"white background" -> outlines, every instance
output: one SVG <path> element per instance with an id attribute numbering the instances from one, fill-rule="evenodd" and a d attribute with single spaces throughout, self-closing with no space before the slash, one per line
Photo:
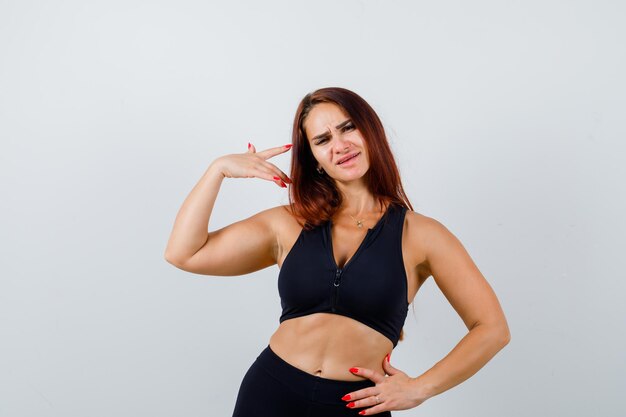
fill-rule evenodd
<path id="1" fill-rule="evenodd" d="M 299 99 L 316 88 L 336 85 L 354 90 L 372 105 L 383 121 L 414 209 L 445 224 L 462 242 L 496 292 L 510 323 L 512 342 L 471 379 L 412 410 L 393 412 L 402 416 L 624 416 L 623 393 L 626 386 L 624 281 L 626 84 L 626 6 L 620 1 L 307 1 L 221 2 L 197 1 L 0 1 L 0 417 L 230 416 L 241 379 L 278 325 L 277 265 L 242 277 L 209 277 L 179 271 L 162 258 L 178 207 L 214 158 L 227 153 L 246 152 L 248 140 L 259 149 L 290 143 L 291 125 Z M 391 356 L 393 365 L 416 377 L 446 355 L 467 330 L 431 279 L 420 289 L 405 324 L 405 337 Z M 225 179 L 209 227 L 210 231 L 287 201 L 286 190 L 261 179 Z M 288 173 L 289 154 L 271 160 Z"/>

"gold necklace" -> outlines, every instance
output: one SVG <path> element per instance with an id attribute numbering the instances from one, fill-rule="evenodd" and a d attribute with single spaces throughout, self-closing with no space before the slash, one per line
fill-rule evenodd
<path id="1" fill-rule="evenodd" d="M 348 213 L 351 218 L 357 222 L 357 226 L 360 228 L 364 227 L 363 226 L 363 222 L 364 218 L 360 220 L 357 219 Z"/>

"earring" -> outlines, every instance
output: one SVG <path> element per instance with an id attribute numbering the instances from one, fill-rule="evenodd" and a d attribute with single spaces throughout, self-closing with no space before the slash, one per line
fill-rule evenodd
<path id="1" fill-rule="evenodd" d="M 323 174 L 324 171 L 323 170 L 321 167 L 317 167 L 316 169 L 319 174 Z"/>

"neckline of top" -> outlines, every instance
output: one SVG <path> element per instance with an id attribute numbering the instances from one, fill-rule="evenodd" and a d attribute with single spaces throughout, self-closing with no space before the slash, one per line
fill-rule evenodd
<path id="1" fill-rule="evenodd" d="M 339 267 L 334 254 L 332 235 L 332 231 L 331 227 L 332 220 L 329 220 L 326 225 L 326 231 L 328 243 L 328 254 L 334 266 L 337 270 L 345 270 L 347 266 L 351 264 L 354 259 L 358 257 L 362 249 L 372 234 L 376 229 L 380 228 L 384 220 L 387 216 L 390 210 L 392 204 L 388 204 L 387 208 L 383 214 L 374 226 L 374 227 L 367 229 L 366 234 L 351 257 L 344 262 L 343 266 Z"/>

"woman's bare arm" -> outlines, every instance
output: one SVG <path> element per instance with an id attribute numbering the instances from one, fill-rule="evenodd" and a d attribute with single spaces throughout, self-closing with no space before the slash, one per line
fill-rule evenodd
<path id="1" fill-rule="evenodd" d="M 469 331 L 453 349 L 441 360 L 426 372 L 414 379 L 416 397 L 421 401 L 443 392 L 459 384 L 474 374 L 481 368 L 500 350 L 509 342 L 511 337 L 507 322 L 499 302 L 493 290 L 475 264 L 460 241 L 444 225 L 429 217 L 422 225 L 421 229 L 429 267 L 436 284 L 464 322 Z"/>
<path id="2" fill-rule="evenodd" d="M 214 162 L 209 167 L 184 201 L 177 215 L 165 252 L 165 259 L 178 267 L 191 257 L 207 242 L 208 235 L 208 224 L 221 184 L 225 177 Z"/>
<path id="3" fill-rule="evenodd" d="M 211 164 L 185 200 L 178 213 L 163 257 L 170 263 L 183 270 L 208 275 L 240 275 L 264 268 L 275 263 L 276 234 L 272 225 L 273 212 L 270 208 L 249 218 L 232 224 L 213 232 L 208 232 L 208 224 L 222 181 L 226 178 L 258 177 L 284 185 L 283 181 L 290 182 L 287 176 L 278 168 L 265 160 L 290 149 L 286 147 L 273 148 L 257 153 L 252 146 L 246 154 L 233 154 L 218 158 Z"/>

